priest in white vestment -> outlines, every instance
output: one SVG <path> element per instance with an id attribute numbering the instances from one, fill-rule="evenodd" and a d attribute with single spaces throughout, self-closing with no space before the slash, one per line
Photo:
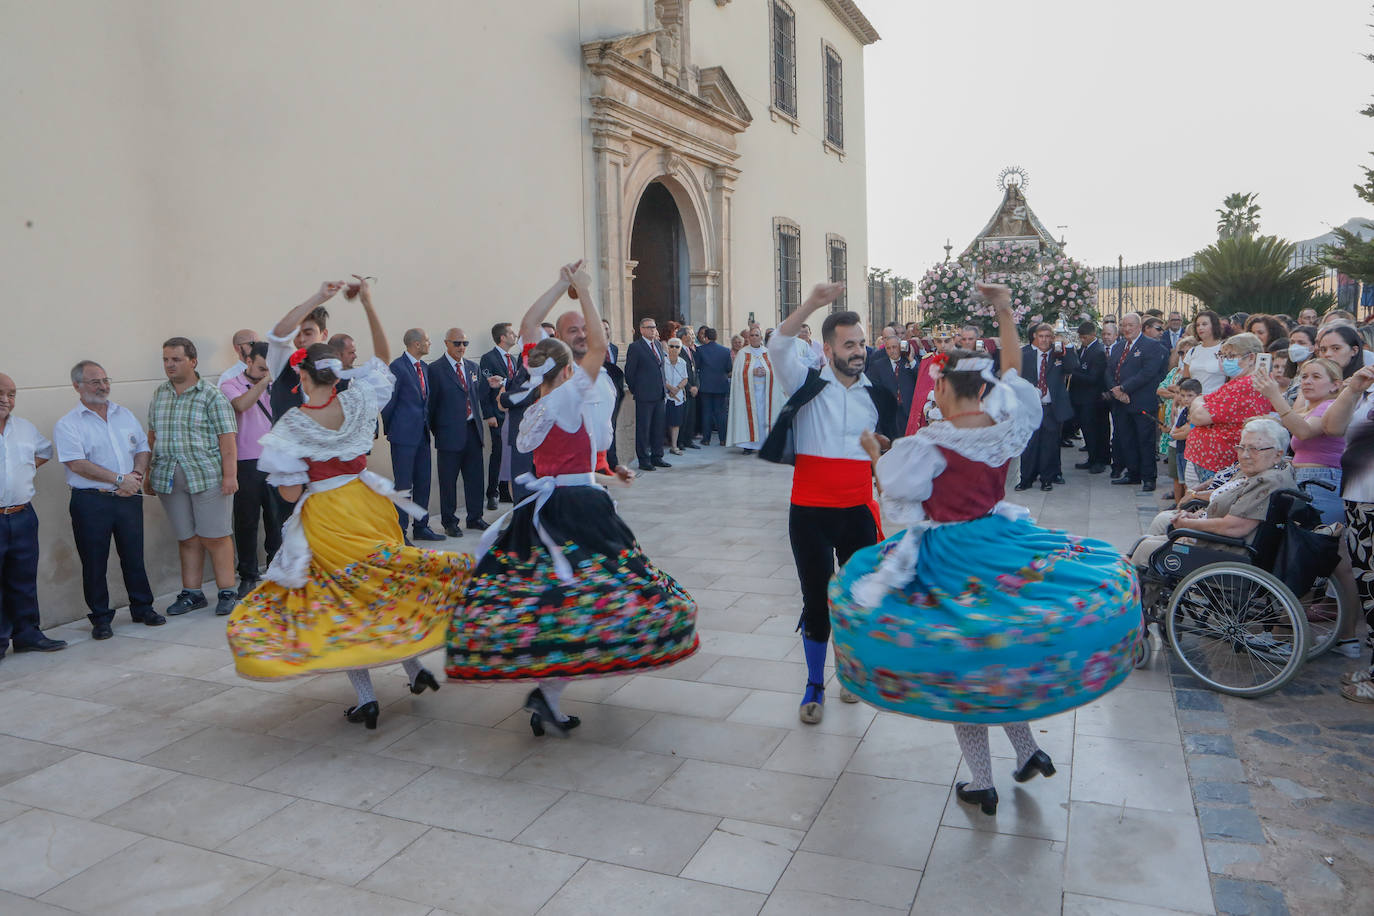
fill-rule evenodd
<path id="1" fill-rule="evenodd" d="M 731 391 L 727 427 L 727 443 L 752 451 L 759 449 L 786 401 L 786 396 L 777 381 L 768 351 L 764 349 L 761 330 L 755 327 L 748 330 L 747 345 L 736 355 L 731 380 Z"/>

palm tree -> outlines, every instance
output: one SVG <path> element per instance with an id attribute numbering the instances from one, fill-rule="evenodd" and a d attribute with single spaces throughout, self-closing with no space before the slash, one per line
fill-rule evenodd
<path id="1" fill-rule="evenodd" d="M 1271 236 L 1243 236 L 1223 239 L 1196 254 L 1195 269 L 1170 284 L 1174 289 L 1197 298 L 1207 307 L 1223 313 L 1238 311 L 1269 314 L 1282 313 L 1295 315 L 1318 295 L 1314 285 L 1324 272 L 1318 264 L 1294 265 L 1295 246 L 1286 240 Z"/>
<path id="2" fill-rule="evenodd" d="M 1230 194 L 1224 199 L 1223 206 L 1216 211 L 1219 217 L 1217 225 L 1218 238 L 1222 240 L 1253 236 L 1258 231 L 1260 206 L 1256 203 L 1257 193 L 1248 194 L 1236 193 Z"/>

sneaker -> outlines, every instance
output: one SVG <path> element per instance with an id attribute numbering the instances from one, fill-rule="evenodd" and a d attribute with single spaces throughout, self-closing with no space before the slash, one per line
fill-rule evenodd
<path id="1" fill-rule="evenodd" d="M 194 610 L 207 607 L 208 602 L 203 592 L 199 590 L 182 589 L 176 600 L 166 610 L 166 616 L 179 616 Z"/>
<path id="2" fill-rule="evenodd" d="M 1374 667 L 1359 669 L 1353 672 L 1349 672 L 1342 675 L 1340 680 L 1342 685 L 1352 685 L 1374 681 Z"/>
<path id="3" fill-rule="evenodd" d="M 1357 659 L 1363 656 L 1364 652 L 1357 637 L 1338 640 L 1334 647 L 1334 651 L 1339 654 L 1348 658 Z"/>
<path id="4" fill-rule="evenodd" d="M 1276 657 L 1288 657 L 1293 653 L 1291 644 L 1278 641 L 1269 631 L 1244 637 L 1244 643 L 1250 651 Z"/>
<path id="5" fill-rule="evenodd" d="M 1341 693 L 1345 698 L 1356 702 L 1367 703 L 1374 703 L 1374 680 L 1364 680 L 1357 683 L 1346 685 L 1341 688 Z"/>
<path id="6" fill-rule="evenodd" d="M 229 588 L 218 591 L 218 599 L 215 611 L 216 616 L 224 616 L 228 615 L 232 612 L 239 601 L 238 595 L 235 589 Z"/>

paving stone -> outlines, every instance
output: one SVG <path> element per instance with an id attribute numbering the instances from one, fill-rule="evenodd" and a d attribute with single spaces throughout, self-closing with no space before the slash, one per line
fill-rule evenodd
<path id="1" fill-rule="evenodd" d="M 1229 719 L 1224 713 L 1180 708 L 1177 714 L 1179 728 L 1186 733 L 1229 732 L 1232 726 Z"/>
<path id="2" fill-rule="evenodd" d="M 1233 739 L 1228 735 L 1184 734 L 1184 747 L 1186 752 L 1191 755 L 1213 755 L 1229 757 L 1237 757 Z"/>
<path id="3" fill-rule="evenodd" d="M 1294 745 L 1294 742 L 1284 736 L 1265 730 L 1256 730 L 1249 733 L 1251 737 L 1269 744 L 1285 747 Z"/>
<path id="4" fill-rule="evenodd" d="M 1280 777 L 1270 777 L 1271 785 L 1289 799 L 1299 801 L 1324 797 L 1322 792 L 1308 788 L 1297 782 Z"/>
<path id="5" fill-rule="evenodd" d="M 1175 702 L 1180 710 L 1184 709 L 1215 712 L 1222 712 L 1223 708 L 1220 697 L 1212 691 L 1193 689 L 1175 689 Z M 1196 680 L 1192 680 L 1192 684 L 1196 684 Z"/>
<path id="6" fill-rule="evenodd" d="M 1247 805 L 1251 803 L 1249 787 L 1239 783 L 1211 782 L 1199 782 L 1194 785 L 1194 793 L 1199 803 L 1216 803 L 1234 805 Z"/>
<path id="7" fill-rule="evenodd" d="M 1267 840 L 1261 823 L 1253 811 L 1241 809 L 1206 807 L 1200 807 L 1197 812 L 1204 838 L 1220 840 L 1245 842 L 1263 845 Z"/>
<path id="8" fill-rule="evenodd" d="M 1288 735 L 1309 736 L 1319 735 L 1323 731 L 1320 726 L 1308 723 L 1291 723 L 1275 727 L 1275 731 Z"/>
<path id="9" fill-rule="evenodd" d="M 1214 840 L 1204 840 L 1204 844 L 1209 870 L 1214 874 L 1228 874 L 1234 865 L 1256 865 L 1263 861 L 1263 853 L 1261 848 L 1254 845 Z"/>
<path id="10" fill-rule="evenodd" d="M 1244 881 L 1227 878 L 1218 878 L 1213 881 L 1214 898 L 1219 916 L 1289 916 L 1290 912 L 1283 893 L 1272 885 L 1254 881 Z"/>
<path id="11" fill-rule="evenodd" d="M 1200 781 L 1236 782 L 1246 778 L 1245 768 L 1238 759 L 1211 755 L 1198 755 L 1194 754 L 1187 757 L 1187 764 L 1192 780 Z"/>

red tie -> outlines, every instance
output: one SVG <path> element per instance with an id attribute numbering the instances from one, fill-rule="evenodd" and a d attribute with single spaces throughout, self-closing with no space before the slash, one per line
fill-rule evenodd
<path id="1" fill-rule="evenodd" d="M 510 356 L 508 354 L 504 356 L 508 371 L 508 380 L 513 374 L 513 364 Z"/>
<path id="2" fill-rule="evenodd" d="M 1122 344 L 1122 353 L 1118 360 L 1115 371 L 1116 380 L 1119 384 L 1121 380 L 1121 369 L 1131 348 L 1129 341 Z"/>
<path id="3" fill-rule="evenodd" d="M 461 361 L 455 368 L 461 386 L 465 392 L 467 404 L 467 419 L 472 419 L 473 415 L 471 400 L 471 396 L 465 376 L 464 368 Z"/>
<path id="4" fill-rule="evenodd" d="M 415 366 L 418 378 L 419 385 L 422 398 L 426 396 L 427 389 L 425 373 L 422 362 L 416 361 Z"/>
<path id="5" fill-rule="evenodd" d="M 1040 394 L 1043 396 L 1048 394 L 1048 388 L 1046 376 L 1048 356 L 1048 352 L 1042 352 L 1038 377 L 1038 386 Z"/>

